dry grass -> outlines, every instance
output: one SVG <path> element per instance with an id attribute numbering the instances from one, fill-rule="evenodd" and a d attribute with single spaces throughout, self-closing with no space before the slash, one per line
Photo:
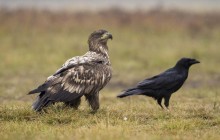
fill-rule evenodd
<path id="1" fill-rule="evenodd" d="M 1 105 L 0 110 L 1 125 L 0 132 L 1 138 L 6 139 L 12 139 L 16 138 L 23 139 L 108 139 L 155 139 L 191 139 L 193 140 L 198 139 L 202 140 L 209 139 L 219 139 L 220 137 L 218 132 L 220 127 L 220 108 L 219 104 L 214 108 L 214 100 L 219 102 L 220 98 L 206 97 L 198 98 L 185 90 L 173 96 L 171 103 L 171 110 L 169 111 L 161 110 L 154 100 L 140 97 L 135 97 L 122 100 L 116 99 L 113 95 L 116 93 L 109 93 L 109 96 L 106 91 L 101 97 L 102 107 L 96 114 L 92 114 L 85 103 L 83 103 L 79 110 L 74 110 L 70 108 L 64 108 L 61 104 L 48 108 L 47 113 L 40 114 L 33 112 L 30 108 L 30 103 L 20 102 L 13 102 Z M 215 93 L 209 92 L 210 95 Z"/>

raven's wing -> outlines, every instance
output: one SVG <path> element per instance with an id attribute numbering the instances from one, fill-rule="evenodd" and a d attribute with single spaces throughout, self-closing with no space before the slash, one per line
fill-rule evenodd
<path id="1" fill-rule="evenodd" d="M 178 86 L 182 85 L 186 78 L 185 75 L 184 75 L 180 73 L 174 69 L 172 68 L 160 74 L 155 76 L 148 79 L 146 79 L 138 83 L 137 86 L 138 88 L 152 90 L 161 90 L 159 89 L 172 90 L 174 88 L 178 87 Z"/>

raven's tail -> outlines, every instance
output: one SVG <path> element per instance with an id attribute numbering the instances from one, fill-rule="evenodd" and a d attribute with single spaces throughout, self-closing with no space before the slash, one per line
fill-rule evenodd
<path id="1" fill-rule="evenodd" d="M 34 110 L 38 112 L 42 110 L 43 108 L 44 107 L 45 107 L 52 103 L 51 99 L 50 101 L 48 97 L 48 96 L 45 95 L 45 93 L 41 93 L 35 102 L 33 103 L 32 108 Z"/>
<path id="2" fill-rule="evenodd" d="M 116 97 L 121 98 L 128 96 L 135 95 L 139 95 L 143 93 L 143 91 L 139 89 L 135 88 L 131 88 L 133 89 L 129 89 L 125 91 L 121 94 Z"/>

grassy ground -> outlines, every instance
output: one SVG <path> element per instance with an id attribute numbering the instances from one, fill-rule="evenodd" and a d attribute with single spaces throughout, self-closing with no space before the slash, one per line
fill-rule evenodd
<path id="1" fill-rule="evenodd" d="M 220 117 L 220 97 L 219 93 L 220 69 L 219 63 L 220 57 L 219 53 L 220 35 L 220 14 L 205 14 L 201 15 L 178 13 L 180 12 L 157 12 L 153 11 L 149 13 L 136 12 L 134 13 L 124 13 L 118 10 L 112 11 L 105 11 L 97 13 L 52 13 L 45 11 L 31 11 L 23 10 L 12 12 L 1 10 L 0 15 L 0 90 L 0 133 L 1 139 L 101 139 L 197 139 L 219 139 Z M 47 109 L 47 113 L 38 114 L 32 111 L 30 106 L 36 96 L 26 96 L 27 92 L 41 83 L 58 68 L 69 58 L 76 55 L 83 55 L 87 50 L 87 39 L 89 34 L 93 31 L 100 28 L 104 28 L 113 34 L 113 41 L 109 41 L 110 56 L 114 72 L 113 78 L 109 84 L 101 93 L 101 108 L 96 114 L 92 114 L 86 103 L 84 101 L 78 110 L 63 107 L 61 103 Z M 171 101 L 171 111 L 162 111 L 153 99 L 144 97 L 134 97 L 122 99 L 116 99 L 115 96 L 123 89 L 133 85 L 144 77 L 152 76 L 174 65 L 177 60 L 182 57 L 194 57 L 200 60 L 201 64 L 193 66 L 190 70 L 190 74 L 186 83 L 182 89 L 172 96 Z"/>

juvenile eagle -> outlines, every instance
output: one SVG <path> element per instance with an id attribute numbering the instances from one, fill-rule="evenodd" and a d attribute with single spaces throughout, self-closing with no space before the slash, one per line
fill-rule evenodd
<path id="1" fill-rule="evenodd" d="M 45 82 L 37 88 L 29 92 L 28 94 L 40 93 L 37 99 L 33 104 L 33 109 L 40 112 L 43 108 L 56 102 L 63 102 L 67 105 L 73 107 L 77 109 L 80 104 L 82 95 L 84 95 L 92 109 L 95 111 L 99 109 L 99 92 L 110 80 L 112 76 L 111 64 L 109 59 L 107 43 L 108 39 L 112 39 L 112 35 L 105 30 L 99 30 L 95 31 L 90 35 L 88 40 L 89 50 L 87 53 L 82 56 L 77 56 L 70 59 L 65 62 L 60 69 L 59 69 L 51 76 L 49 76 Z"/>
<path id="2" fill-rule="evenodd" d="M 172 94 L 173 93 L 180 89 L 181 87 L 184 83 L 188 76 L 188 72 L 191 65 L 198 63 L 200 63 L 198 60 L 189 58 L 183 58 L 179 60 L 173 68 L 171 68 L 160 74 L 144 80 L 140 82 L 133 88 L 128 89 L 126 90 L 121 94 L 117 96 L 117 97 L 121 98 L 132 95 L 142 95 L 149 96 L 155 99 L 162 109 L 163 107 L 161 104 L 163 97 L 165 100 L 164 105 L 165 105 L 167 109 L 169 106 L 169 100 Z"/>

